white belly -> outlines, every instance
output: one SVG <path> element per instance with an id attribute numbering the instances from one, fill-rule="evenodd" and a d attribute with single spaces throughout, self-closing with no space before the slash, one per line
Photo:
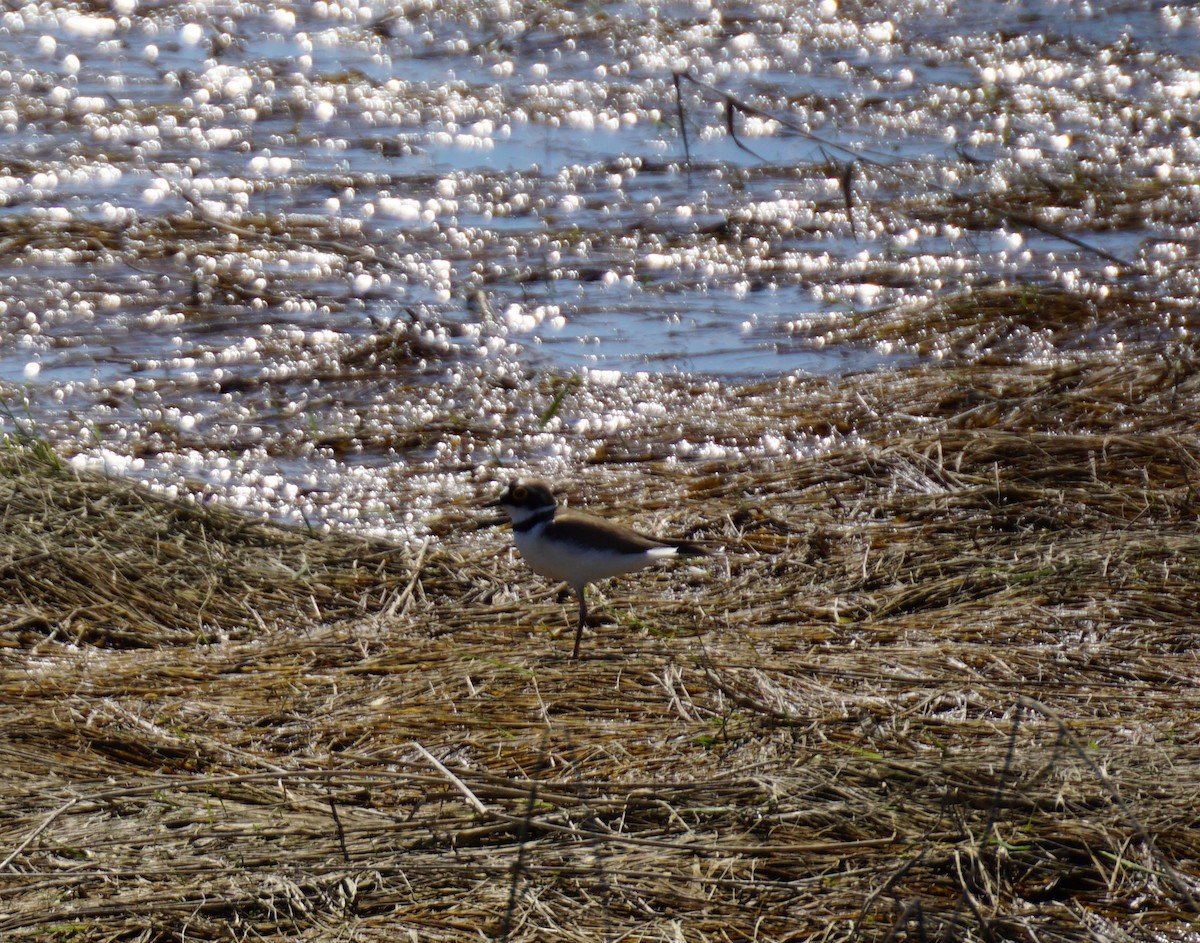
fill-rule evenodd
<path id="1" fill-rule="evenodd" d="M 676 551 L 674 547 L 653 548 L 644 553 L 626 554 L 592 551 L 573 544 L 562 544 L 538 539 L 536 530 L 528 533 L 514 532 L 515 545 L 526 563 L 534 572 L 553 580 L 566 582 L 577 588 L 583 584 L 639 570 L 665 557 L 673 556 Z"/>

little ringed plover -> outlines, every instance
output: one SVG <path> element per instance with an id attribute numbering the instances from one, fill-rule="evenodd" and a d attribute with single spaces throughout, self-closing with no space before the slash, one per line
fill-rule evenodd
<path id="1" fill-rule="evenodd" d="M 515 544 L 522 558 L 535 573 L 570 585 L 579 599 L 579 614 L 572 657 L 578 659 L 582 632 L 587 618 L 586 585 L 595 581 L 639 570 L 657 561 L 677 556 L 706 556 L 706 551 L 689 542 L 651 538 L 625 526 L 588 514 L 560 507 L 548 485 L 542 481 L 518 480 L 511 483 L 500 497 L 486 506 L 502 508 L 512 521 Z"/>

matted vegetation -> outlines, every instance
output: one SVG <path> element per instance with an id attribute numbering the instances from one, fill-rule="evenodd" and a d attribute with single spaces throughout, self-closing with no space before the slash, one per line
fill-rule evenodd
<path id="1" fill-rule="evenodd" d="M 725 548 L 706 564 L 614 582 L 579 663 L 569 661 L 571 609 L 509 557 L 505 531 L 470 532 L 483 513 L 449 506 L 433 541 L 413 552 L 248 523 L 220 509 L 169 503 L 18 451 L 4 458 L 3 608 L 0 754 L 0 934 L 7 940 L 1039 940 L 1181 940 L 1196 935 L 1199 866 L 1196 593 L 1200 580 L 1196 374 L 1150 355 L 1107 365 L 1023 366 L 970 365 L 731 390 L 728 422 L 747 437 L 768 422 L 824 434 L 835 423 L 856 435 L 805 460 L 614 464 L 589 471 L 586 496 L 597 508 Z"/>

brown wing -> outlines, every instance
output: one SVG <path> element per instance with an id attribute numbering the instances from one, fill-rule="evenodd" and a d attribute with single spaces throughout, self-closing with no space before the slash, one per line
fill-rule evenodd
<path id="1" fill-rule="evenodd" d="M 709 552 L 697 545 L 686 541 L 678 540 L 668 540 L 663 542 L 675 547 L 679 556 L 708 556 Z"/>
<path id="2" fill-rule="evenodd" d="M 547 528 L 547 534 L 573 543 L 594 546 L 620 553 L 641 553 L 654 548 L 675 547 L 679 556 L 708 556 L 707 551 L 689 542 L 678 540 L 661 540 L 649 537 L 628 527 L 587 514 L 563 509 L 557 512 L 552 522 Z"/>
<path id="3" fill-rule="evenodd" d="M 624 554 L 639 554 L 651 549 L 674 545 L 642 535 L 628 527 L 580 512 L 560 510 L 545 530 L 546 536 L 572 543 Z"/>

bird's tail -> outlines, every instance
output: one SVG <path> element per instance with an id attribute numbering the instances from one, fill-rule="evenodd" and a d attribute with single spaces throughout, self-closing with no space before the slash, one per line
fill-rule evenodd
<path id="1" fill-rule="evenodd" d="M 709 552 L 696 544 L 680 540 L 664 541 L 670 546 L 674 547 L 678 556 L 708 556 Z"/>

